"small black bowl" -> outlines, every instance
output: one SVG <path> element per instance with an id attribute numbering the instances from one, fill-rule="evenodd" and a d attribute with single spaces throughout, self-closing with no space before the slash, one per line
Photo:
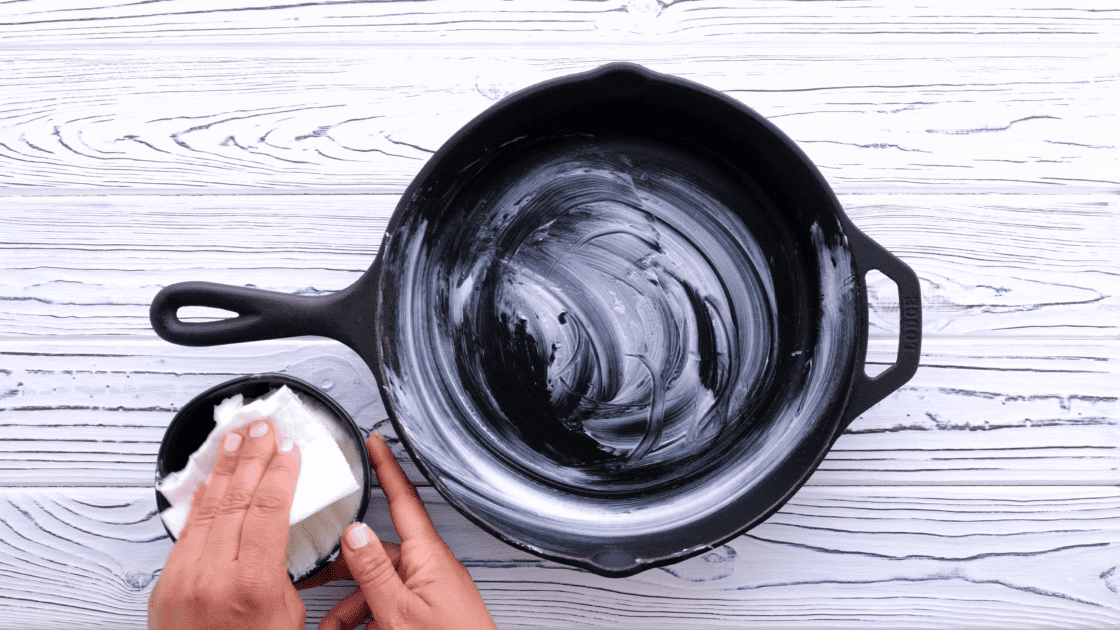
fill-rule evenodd
<path id="1" fill-rule="evenodd" d="M 247 399 L 255 399 L 286 384 L 293 392 L 312 399 L 334 414 L 352 437 L 357 461 L 362 463 L 363 478 L 360 482 L 363 489 L 361 501 L 355 518 L 357 522 L 363 519 L 369 502 L 371 472 L 361 433 L 350 415 L 335 401 L 311 384 L 285 374 L 269 373 L 241 377 L 218 385 L 193 398 L 174 417 L 166 430 L 157 455 L 156 466 L 156 487 L 167 475 L 185 468 L 191 454 L 199 448 L 215 426 L 213 415 L 215 405 L 239 393 Z M 341 550 L 338 542 L 327 559 L 319 562 L 315 568 L 295 583 L 306 581 L 321 571 Z M 171 503 L 156 489 L 156 500 L 159 513 L 169 508 Z M 177 539 L 160 518 L 161 522 L 173 542 Z"/>

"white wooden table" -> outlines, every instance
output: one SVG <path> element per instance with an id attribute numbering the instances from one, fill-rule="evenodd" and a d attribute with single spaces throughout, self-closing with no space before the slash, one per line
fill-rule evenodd
<path id="1" fill-rule="evenodd" d="M 205 388 L 242 374 L 281 370 L 328 388 L 365 428 L 391 432 L 369 371 L 351 350 L 317 337 L 192 350 L 158 340 L 148 325 L 148 303 L 161 287 L 183 280 L 208 280 L 299 293 L 324 293 L 345 287 L 371 264 L 397 197 L 432 152 L 459 127 L 505 94 L 540 81 L 622 59 L 698 81 L 740 99 L 783 128 L 821 168 L 856 224 L 916 269 L 922 281 L 925 320 L 923 364 L 912 382 L 855 421 L 805 488 L 766 523 L 705 556 L 622 580 L 604 579 L 513 550 L 469 524 L 428 488 L 421 489 L 439 529 L 472 572 L 500 628 L 1120 628 L 1120 430 L 1118 424 L 1120 289 L 1120 10 L 1114 0 L 977 0 L 927 3 L 654 1 L 282 2 L 275 0 L 171 0 L 123 3 L 100 0 L 35 0 L 0 4 L 0 628 L 144 628 L 146 600 L 171 547 L 157 518 L 152 487 L 155 452 L 174 411 Z M 889 364 L 898 330 L 894 285 L 874 280 L 870 361 Z M 306 592 L 309 628 L 350 586 L 335 585 Z M 373 504 L 366 520 L 391 539 L 383 502 Z"/>

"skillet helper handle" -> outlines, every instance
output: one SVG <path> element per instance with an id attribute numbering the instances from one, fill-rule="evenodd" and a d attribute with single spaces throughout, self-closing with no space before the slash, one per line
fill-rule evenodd
<path id="1" fill-rule="evenodd" d="M 844 420 L 837 432 L 837 436 L 851 421 L 901 387 L 916 373 L 920 361 L 922 330 L 922 306 L 919 280 L 915 272 L 907 265 L 857 229 L 848 234 L 858 273 L 865 274 L 871 270 L 878 270 L 896 283 L 898 292 L 900 325 L 897 357 L 894 364 L 876 377 L 868 377 L 865 370 L 866 354 L 863 363 L 857 367 L 852 391 Z"/>
<path id="2" fill-rule="evenodd" d="M 166 287 L 157 294 L 150 307 L 150 320 L 153 328 L 160 337 L 173 343 L 188 346 L 209 346 L 308 335 L 316 335 L 338 338 L 331 311 L 340 294 L 324 296 L 302 296 L 207 282 L 183 282 Z M 178 318 L 178 310 L 186 306 L 201 306 L 221 309 L 237 313 L 237 317 L 210 322 L 184 322 Z"/>

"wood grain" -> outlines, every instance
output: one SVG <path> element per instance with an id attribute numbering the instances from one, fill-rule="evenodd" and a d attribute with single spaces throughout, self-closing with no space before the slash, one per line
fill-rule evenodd
<path id="1" fill-rule="evenodd" d="M 702 44 L 725 46 L 750 41 L 810 41 L 823 36 L 847 46 L 871 38 L 904 44 L 970 40 L 1056 45 L 1070 40 L 1116 42 L 1107 38 L 1119 31 L 1116 7 L 1102 0 L 1081 0 L 1056 4 L 1042 0 L 945 1 L 934 5 L 911 1 L 889 3 L 889 10 L 876 3 L 770 1 L 731 3 L 708 0 L 611 0 L 591 2 L 564 0 L 475 1 L 465 5 L 451 0 L 376 2 L 329 1 L 276 3 L 272 0 L 164 0 L 158 3 L 109 4 L 103 0 L 27 0 L 0 5 L 0 45 L 28 47 L 55 45 L 219 45 L 228 47 L 294 44 L 363 47 L 422 44 L 447 46 L 560 44 L 574 47 L 589 44 L 633 45 Z"/>
<path id="2" fill-rule="evenodd" d="M 1016 339 L 1003 341 L 935 338 L 925 342 L 922 366 L 912 381 L 855 420 L 808 483 L 815 485 L 858 485 L 1115 484 L 1120 463 L 1120 417 L 1116 388 L 1120 341 L 1093 340 L 1084 342 Z M 247 344 L 215 348 L 183 348 L 155 340 L 125 342 L 109 338 L 96 341 L 70 339 L 0 343 L 0 431 L 0 486 L 91 485 L 151 486 L 156 455 L 164 430 L 176 411 L 204 389 L 244 374 L 283 371 L 328 389 L 366 432 L 375 429 L 394 437 L 370 371 L 355 354 L 338 343 L 308 339 Z M 882 364 L 891 361 L 891 343 L 873 342 L 869 361 Z M 399 445 L 395 449 L 416 483 L 425 483 Z"/>
<path id="3" fill-rule="evenodd" d="M 1120 84 L 1118 47 L 1091 43 L 1056 47 L 990 46 L 956 40 L 950 45 L 916 49 L 865 41 L 835 49 L 786 41 L 774 45 L 702 47 L 576 47 L 472 48 L 468 55 L 440 47 L 354 49 L 345 47 L 117 50 L 12 50 L 4 52 L 5 88 L 0 103 L 0 186 L 9 194 L 87 193 L 93 191 L 292 191 L 400 193 L 434 151 L 467 122 L 505 95 L 538 82 L 616 61 L 635 61 L 655 70 L 698 81 L 743 102 L 771 120 L 802 147 L 839 193 L 968 192 L 1115 193 L 1120 187 L 1115 97 Z"/>
<path id="4" fill-rule="evenodd" d="M 894 628 L 1104 628 L 1119 623 L 1116 541 L 1120 531 L 1120 495 L 1114 487 L 868 488 L 805 488 L 767 522 L 703 556 L 624 579 L 602 578 L 531 556 L 501 543 L 462 518 L 427 487 L 420 491 L 445 540 L 469 569 L 501 628 L 562 627 L 580 628 L 807 627 Z M 159 522 L 150 490 L 139 488 L 0 489 L 0 572 L 7 586 L 0 600 L 0 628 L 56 627 L 145 628 L 145 604 L 171 546 Z M 305 591 L 309 628 L 353 587 L 349 582 Z M 396 541 L 383 499 L 377 494 L 365 519 L 383 539 Z"/>
<path id="5" fill-rule="evenodd" d="M 1115 338 L 1119 320 L 1116 298 L 1120 284 L 1120 259 L 1114 254 L 1120 238 L 1120 201 L 1114 196 L 975 196 L 875 196 L 853 195 L 840 199 L 858 227 L 912 267 L 919 274 L 923 299 L 923 330 L 926 337 L 970 335 L 1049 338 L 1096 336 Z M 896 290 L 890 281 L 880 281 L 869 284 L 872 335 L 896 338 L 898 328 Z"/>
<path id="6" fill-rule="evenodd" d="M 75 335 L 109 335 L 124 339 L 151 337 L 148 306 L 160 288 L 179 281 L 204 280 L 312 296 L 348 287 L 371 265 L 398 197 L 394 195 L 109 196 L 77 197 L 0 197 L 0 268 L 0 339 L 33 339 Z M 841 200 L 855 224 L 915 269 L 921 280 L 925 334 L 992 337 L 1114 337 L 1120 326 L 1120 259 L 1114 255 L 1120 219 L 1120 203 L 1111 196 L 1001 195 L 976 198 L 951 195 L 841 196 Z M 898 304 L 893 282 L 883 281 L 870 285 L 872 336 L 897 339 Z"/>
<path id="7" fill-rule="evenodd" d="M 534 83 L 622 59 L 703 83 L 751 106 L 793 138 L 822 171 L 857 225 L 916 270 L 922 283 L 925 338 L 921 369 L 912 381 L 854 421 L 804 488 L 766 523 L 701 557 L 622 580 L 606 580 L 516 551 L 471 525 L 428 487 L 419 488 L 439 529 L 472 573 L 501 628 L 1114 628 L 1120 626 L 1120 529 L 1119 288 L 1120 146 L 1120 9 L 1107 0 L 950 0 L 942 2 L 643 0 L 378 1 L 173 0 L 119 3 L 102 0 L 19 0 L 0 3 L 0 444 L 0 628 L 145 628 L 145 603 L 170 547 L 154 511 L 153 462 L 165 427 L 181 404 L 212 385 L 246 373 L 283 370 L 329 390 L 366 430 L 393 434 L 367 366 L 338 343 L 309 338 L 214 348 L 178 348 L 154 338 L 146 317 L 152 295 L 172 281 L 208 280 L 316 296 L 347 286 L 370 265 L 399 194 L 443 141 L 499 99 Z M 871 278 L 869 372 L 893 362 L 899 308 L 892 282 Z M 309 628 L 353 586 L 341 583 L 306 592 Z M 393 532 L 379 498 L 366 519 L 387 540 Z M 193 320 L 213 318 L 214 311 L 186 309 Z M 411 478 L 424 482 L 396 443 Z"/>

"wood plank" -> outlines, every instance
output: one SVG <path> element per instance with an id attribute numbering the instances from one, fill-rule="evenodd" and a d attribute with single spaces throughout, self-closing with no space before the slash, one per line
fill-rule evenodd
<path id="1" fill-rule="evenodd" d="M 420 490 L 440 533 L 471 572 L 500 627 L 643 628 L 719 627 L 816 628 L 1113 628 L 1120 622 L 1116 544 L 1120 529 L 1120 495 L 1115 487 L 977 488 L 846 488 L 805 488 L 766 523 L 703 556 L 624 579 L 603 578 L 537 558 L 504 545 L 461 517 L 428 487 Z M 27 488 L 0 490 L 0 573 L 8 586 L 0 600 L 4 628 L 74 625 L 89 629 L 145 627 L 145 604 L 171 546 L 159 523 L 151 493 L 139 488 Z M 349 582 L 305 591 L 309 628 L 353 587 Z M 383 498 L 375 498 L 365 520 L 386 540 L 395 540 Z"/>
<path id="2" fill-rule="evenodd" d="M 1120 341 L 987 340 L 934 338 L 925 343 L 922 366 L 912 381 L 858 418 L 840 439 L 809 483 L 813 485 L 861 485 L 1116 484 L 1120 465 L 1120 410 L 1117 406 L 1117 376 Z M 353 352 L 334 342 L 303 339 L 206 348 L 180 348 L 158 340 L 130 341 L 108 338 L 0 343 L 0 486 L 89 485 L 150 486 L 153 482 L 155 456 L 167 424 L 178 408 L 207 388 L 243 374 L 283 371 L 325 388 L 349 411 L 365 432 L 376 429 L 395 439 L 369 370 Z M 880 366 L 893 360 L 891 343 L 873 342 L 869 360 Z M 394 448 L 417 483 L 424 483 L 399 444 Z"/>
<path id="3" fill-rule="evenodd" d="M 152 337 L 147 307 L 160 288 L 178 281 L 203 280 L 311 295 L 342 289 L 356 280 L 373 261 L 398 195 L 208 195 L 176 196 L 0 197 L 0 268 L 0 337 L 29 340 L 72 335 L 109 335 L 132 340 Z M 1120 327 L 1120 259 L 1115 255 L 1120 204 L 1113 196 L 1000 195 L 972 198 L 953 195 L 844 196 L 840 199 L 857 225 L 914 268 L 921 280 L 925 334 L 994 337 L 1115 337 Z M 871 283 L 871 335 L 897 339 L 899 302 L 892 281 Z"/>
<path id="4" fill-rule="evenodd" d="M 400 193 L 434 151 L 459 128 L 503 96 L 541 81 L 617 61 L 635 61 L 657 71 L 692 79 L 737 98 L 774 122 L 800 145 L 841 193 L 972 192 L 1113 193 L 1120 189 L 1115 110 L 1117 47 L 1088 41 L 1056 47 L 982 45 L 960 35 L 949 43 L 921 49 L 870 42 L 825 48 L 783 42 L 751 45 L 742 37 L 734 47 L 617 46 L 472 48 L 469 54 L 441 47 L 360 49 L 301 45 L 297 48 L 113 50 L 6 50 L 5 89 L 0 105 L 0 187 L 17 194 L 55 194 L 78 191 L 296 190 Z"/>
<path id="5" fill-rule="evenodd" d="M 1087 483 L 1115 484 L 1118 479 L 1117 447 L 1120 443 L 1120 409 L 1117 405 L 1118 347 L 1107 341 L 1083 344 L 1070 340 L 1011 340 L 983 343 L 968 339 L 935 337 L 924 340 L 921 367 L 910 382 L 856 419 L 841 436 L 809 483 L 814 484 L 957 484 L 961 485 L 1016 484 Z M 874 339 L 869 348 L 869 363 L 888 363 L 893 360 L 894 344 Z"/>
<path id="6" fill-rule="evenodd" d="M 891 3 L 889 11 L 867 3 L 770 1 L 733 4 L 711 0 L 688 1 L 612 0 L 590 2 L 556 0 L 476 1 L 466 4 L 445 0 L 430 2 L 400 1 L 370 3 L 328 2 L 276 4 L 270 0 L 222 2 L 215 0 L 166 0 L 154 5 L 147 3 L 112 4 L 99 0 L 40 0 L 0 4 L 0 45 L 7 47 L 60 45 L 216 45 L 231 46 L 276 44 L 369 46 L 426 44 L 450 46 L 491 45 L 497 42 L 509 45 L 664 44 L 696 43 L 723 45 L 762 40 L 809 40 L 824 36 L 844 45 L 872 38 L 902 44 L 966 38 L 983 41 L 1020 41 L 1049 44 L 1074 38 L 1078 41 L 1104 39 L 1118 31 L 1115 7 L 1099 0 L 1064 2 L 1060 8 L 1044 0 L 971 2 L 952 0 L 932 5 L 912 1 Z"/>
<path id="7" fill-rule="evenodd" d="M 976 196 L 851 196 L 840 197 L 846 210 L 858 227 L 912 267 L 920 277 L 923 302 L 923 332 L 925 336 L 963 335 L 1048 337 L 1101 336 L 1115 338 L 1120 319 L 1114 298 L 1120 286 L 1120 259 L 1116 255 L 1116 245 L 1120 240 L 1120 201 L 1115 197 Z M 898 329 L 897 291 L 890 280 L 869 283 L 872 335 L 896 338 Z"/>

